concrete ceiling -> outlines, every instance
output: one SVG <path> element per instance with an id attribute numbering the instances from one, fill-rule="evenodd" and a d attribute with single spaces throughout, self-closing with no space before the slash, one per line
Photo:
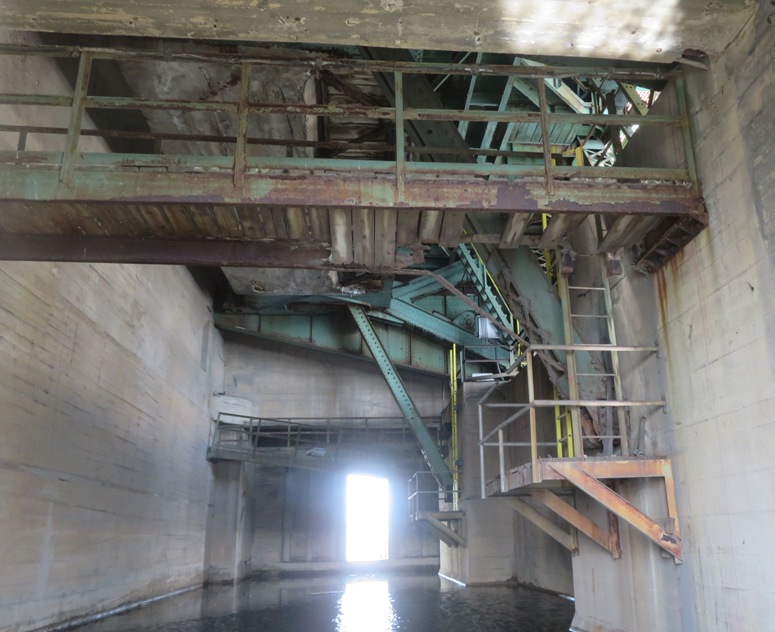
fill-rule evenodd
<path id="1" fill-rule="evenodd" d="M 311 0 L 103 0 L 0 0 L 3 27 L 8 29 L 95 34 L 274 42 L 297 42 L 449 50 L 467 50 L 524 54 L 574 56 L 667 62 L 679 59 L 687 49 L 703 51 L 711 57 L 721 52 L 751 16 L 757 4 L 756 0 L 500 0 L 496 2 L 462 0 L 339 0 L 323 3 Z"/>

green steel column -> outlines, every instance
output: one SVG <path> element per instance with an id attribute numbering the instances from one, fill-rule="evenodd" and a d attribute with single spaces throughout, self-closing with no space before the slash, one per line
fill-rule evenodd
<path id="1" fill-rule="evenodd" d="M 401 411 L 414 434 L 424 456 L 439 484 L 445 490 L 451 490 L 453 481 L 450 469 L 439 451 L 437 446 L 424 423 L 402 380 L 376 334 L 367 315 L 362 307 L 354 305 L 348 305 L 349 309 L 365 341 L 382 372 Z"/>

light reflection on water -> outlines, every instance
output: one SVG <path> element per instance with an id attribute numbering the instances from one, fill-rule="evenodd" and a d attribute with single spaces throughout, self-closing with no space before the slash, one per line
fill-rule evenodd
<path id="1" fill-rule="evenodd" d="M 508 586 L 495 586 L 463 588 L 434 576 L 357 576 L 245 582 L 236 586 L 213 586 L 156 602 L 145 607 L 78 628 L 81 632 L 568 632 L 573 615 L 574 604 L 558 597 Z"/>
<path id="2" fill-rule="evenodd" d="M 388 587 L 388 582 L 384 580 L 355 580 L 347 583 L 344 593 L 339 602 L 339 612 L 336 619 L 337 632 L 393 632 L 396 619 Z"/>

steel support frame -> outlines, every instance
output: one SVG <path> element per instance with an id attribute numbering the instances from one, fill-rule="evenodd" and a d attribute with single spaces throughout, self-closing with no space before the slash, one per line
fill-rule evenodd
<path id="1" fill-rule="evenodd" d="M 610 512 L 621 518 L 675 558 L 677 564 L 682 561 L 681 541 L 672 471 L 670 466 L 664 471 L 668 512 L 666 523 L 661 525 L 585 470 L 583 463 L 559 460 L 549 463 L 549 467 L 553 469 L 566 480 L 598 502 Z"/>
<path id="2" fill-rule="evenodd" d="M 340 314 L 290 314 L 286 315 L 234 314 L 215 313 L 214 323 L 219 329 L 276 341 L 285 344 L 294 344 L 353 357 L 368 359 L 369 355 L 361 339 L 355 345 L 348 329 L 342 329 Z M 424 372 L 441 377 L 449 373 L 447 347 L 403 328 L 385 323 L 373 327 L 391 361 L 400 367 Z"/>
<path id="3" fill-rule="evenodd" d="M 399 407 L 415 437 L 425 458 L 441 489 L 451 492 L 453 485 L 453 477 L 449 467 L 440 452 L 436 443 L 431 436 L 417 408 L 407 390 L 401 378 L 379 339 L 365 311 L 361 306 L 349 305 L 349 310 L 377 364 L 382 372 L 391 391 Z"/>
<path id="4" fill-rule="evenodd" d="M 453 520 L 462 521 L 464 517 L 463 512 L 420 512 L 415 516 L 415 520 L 424 523 L 443 541 L 450 546 L 466 546 L 466 539 L 449 526 L 442 521 L 445 520 L 449 521 Z"/>
<path id="5" fill-rule="evenodd" d="M 342 159 L 337 167 L 349 173 L 346 178 L 320 170 L 297 175 L 266 171 L 256 167 L 246 172 L 242 188 L 234 187 L 232 168 L 186 172 L 142 170 L 132 167 L 116 169 L 84 168 L 82 162 L 74 168 L 69 185 L 61 183 L 57 170 L 36 165 L 37 158 L 29 152 L 21 152 L 14 161 L 0 163 L 0 200 L 32 203 L 57 201 L 116 208 L 124 204 L 214 204 L 287 207 L 394 208 L 400 212 L 422 210 L 518 213 L 554 213 L 620 215 L 703 216 L 702 202 L 683 187 L 589 182 L 554 181 L 555 195 L 548 199 L 543 183 L 525 179 L 479 179 L 468 176 L 437 177 L 412 174 L 408 164 L 403 192 L 399 191 L 395 178 L 388 173 L 365 173 Z"/>

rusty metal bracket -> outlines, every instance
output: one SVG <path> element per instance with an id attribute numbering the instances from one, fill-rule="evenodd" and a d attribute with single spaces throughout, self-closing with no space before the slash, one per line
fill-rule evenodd
<path id="1" fill-rule="evenodd" d="M 667 498 L 668 518 L 664 526 L 644 513 L 599 480 L 585 471 L 583 463 L 571 461 L 554 461 L 547 464 L 564 478 L 598 502 L 611 512 L 625 521 L 673 556 L 678 563 L 682 561 L 681 540 L 675 498 L 675 492 L 671 466 L 668 461 L 664 471 Z"/>
<path id="2" fill-rule="evenodd" d="M 531 496 L 540 502 L 553 512 L 560 516 L 585 535 L 605 549 L 616 559 L 621 558 L 621 552 L 618 541 L 618 530 L 614 534 L 610 528 L 608 533 L 586 516 L 547 489 L 530 489 Z"/>
<path id="3" fill-rule="evenodd" d="M 565 531 L 525 501 L 520 498 L 509 498 L 508 501 L 512 508 L 533 524 L 539 528 L 568 550 L 574 555 L 578 555 L 578 544 L 575 532 L 570 532 Z"/>

